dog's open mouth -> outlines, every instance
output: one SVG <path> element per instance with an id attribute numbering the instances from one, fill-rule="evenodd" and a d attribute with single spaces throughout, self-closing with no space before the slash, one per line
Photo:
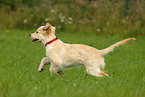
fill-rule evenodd
<path id="1" fill-rule="evenodd" d="M 35 42 L 39 42 L 40 40 L 36 38 L 37 39 L 33 39 L 32 42 L 34 43 Z"/>

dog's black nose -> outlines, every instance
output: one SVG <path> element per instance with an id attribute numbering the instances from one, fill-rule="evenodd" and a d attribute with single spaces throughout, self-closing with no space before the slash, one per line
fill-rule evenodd
<path id="1" fill-rule="evenodd" d="M 31 35 L 32 34 L 29 34 L 29 38 Z"/>

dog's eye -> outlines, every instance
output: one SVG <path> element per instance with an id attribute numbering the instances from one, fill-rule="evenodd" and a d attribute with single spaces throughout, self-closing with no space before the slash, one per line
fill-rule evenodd
<path id="1" fill-rule="evenodd" d="M 38 31 L 35 32 L 38 33 Z"/>

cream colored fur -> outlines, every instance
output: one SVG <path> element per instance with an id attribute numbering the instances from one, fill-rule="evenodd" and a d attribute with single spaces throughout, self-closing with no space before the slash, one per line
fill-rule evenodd
<path id="1" fill-rule="evenodd" d="M 49 70 L 51 73 L 58 74 L 59 69 L 69 67 L 75 66 L 79 65 L 84 64 L 85 68 L 86 66 L 86 71 L 87 73 L 97 77 L 100 77 L 105 75 L 108 76 L 108 74 L 107 74 L 102 71 L 104 68 L 105 67 L 104 56 L 105 55 L 110 52 L 117 46 L 128 42 L 131 40 L 135 40 L 135 38 L 129 38 L 122 41 L 120 41 L 116 43 L 105 49 L 101 50 L 97 50 L 97 49 L 86 45 L 78 44 L 68 44 L 64 43 L 60 40 L 59 39 L 50 44 L 49 43 L 46 47 L 46 57 L 43 58 L 40 65 L 38 69 L 38 71 L 42 71 L 46 63 L 50 63 L 51 65 Z M 37 29 L 38 33 L 34 33 L 30 35 L 30 38 L 35 39 L 40 39 L 35 42 L 40 41 L 45 45 L 48 42 L 56 37 L 55 34 L 55 27 L 51 26 L 48 22 L 45 26 L 42 26 Z"/>

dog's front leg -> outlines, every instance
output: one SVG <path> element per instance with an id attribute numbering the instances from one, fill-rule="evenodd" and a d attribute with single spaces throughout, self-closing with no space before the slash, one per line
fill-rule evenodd
<path id="1" fill-rule="evenodd" d="M 45 64 L 49 64 L 50 63 L 47 58 L 48 57 L 46 57 L 42 58 L 42 59 L 38 69 L 39 72 L 43 71 L 44 67 Z"/>
<path id="2" fill-rule="evenodd" d="M 49 69 L 50 73 L 52 74 L 53 73 L 57 75 L 60 75 L 58 73 L 59 67 L 55 65 L 52 63 L 51 64 L 51 65 Z"/>
<path id="3" fill-rule="evenodd" d="M 57 75 L 61 75 L 65 73 L 63 71 L 59 71 L 60 68 L 58 67 L 60 66 L 54 65 L 52 62 L 51 65 L 49 69 L 50 73 L 52 74 L 52 73 Z"/>

